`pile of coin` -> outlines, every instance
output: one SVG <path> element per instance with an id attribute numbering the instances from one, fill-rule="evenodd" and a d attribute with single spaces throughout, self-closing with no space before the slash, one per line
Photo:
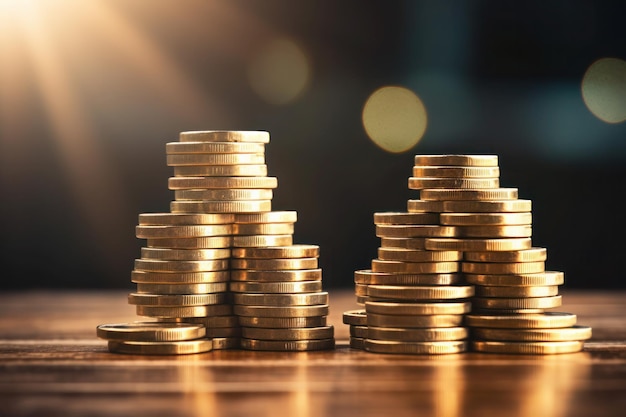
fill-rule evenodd
<path id="1" fill-rule="evenodd" d="M 98 336 L 109 341 L 109 350 L 122 353 L 167 354 L 204 352 L 214 349 L 242 348 L 269 350 L 308 350 L 332 348 L 334 344 L 333 327 L 314 330 L 297 318 L 312 316 L 312 311 L 317 311 L 318 327 L 324 327 L 328 308 L 328 294 L 321 291 L 321 271 L 318 267 L 319 248 L 302 251 L 307 245 L 293 245 L 294 224 L 297 216 L 295 211 L 271 211 L 271 202 L 278 179 L 268 176 L 265 161 L 265 146 L 269 141 L 268 131 L 190 131 L 180 133 L 179 141 L 166 144 L 167 164 L 174 168 L 174 176 L 168 179 L 168 188 L 174 191 L 175 199 L 170 204 L 170 213 L 140 213 L 136 234 L 137 238 L 147 239 L 147 246 L 141 249 L 141 259 L 136 259 L 131 281 L 137 284 L 137 291 L 128 295 L 128 302 L 137 306 L 137 314 L 156 320 L 97 326 Z M 300 276 L 307 276 L 312 283 L 288 286 L 290 281 L 301 281 Z M 252 313 L 260 306 L 271 310 L 274 316 Z M 249 322 L 268 317 L 277 319 L 278 324 L 265 320 L 252 326 Z M 181 330 L 202 328 L 202 335 Z M 230 289 L 231 272 L 236 281 Z M 245 323 L 243 339 L 240 319 Z M 233 304 L 240 313 L 241 317 L 233 312 Z"/>
<path id="2" fill-rule="evenodd" d="M 474 289 L 463 294 L 471 297 L 471 315 L 466 308 L 464 324 L 470 328 L 471 348 L 476 351 L 490 352 L 543 354 L 581 351 L 585 339 L 591 338 L 591 328 L 583 326 L 575 326 L 576 316 L 568 313 L 549 313 L 544 310 L 562 305 L 557 286 L 563 283 L 563 272 L 545 270 L 546 249 L 532 246 L 532 228 L 531 201 L 518 198 L 518 188 L 500 188 L 498 160 L 496 155 L 416 155 L 412 175 L 408 181 L 409 189 L 419 191 L 419 199 L 407 200 L 407 213 L 375 213 L 375 220 L 395 216 L 413 220 L 389 225 L 389 221 L 376 223 L 377 235 L 381 237 L 378 260 L 373 260 L 371 271 L 355 271 L 356 301 L 365 301 L 367 336 L 362 343 L 365 350 L 401 353 L 423 353 L 414 349 L 381 349 L 367 341 L 381 332 L 369 330 L 377 321 L 370 319 L 371 314 L 381 314 L 380 306 L 373 307 L 373 297 L 382 298 L 403 295 L 397 298 L 404 301 L 413 296 L 403 293 L 401 289 L 380 288 L 373 282 L 391 286 L 390 275 L 406 287 L 406 279 L 398 280 L 394 275 L 403 272 L 424 273 L 425 269 L 409 269 L 400 263 L 409 260 L 425 259 L 452 262 L 453 253 L 458 254 L 461 274 L 457 270 L 427 269 L 431 273 L 448 273 L 452 278 L 436 283 Z M 375 272 L 388 274 L 374 281 L 367 275 Z M 395 311 L 425 311 L 394 306 Z M 450 299 L 443 305 L 451 309 Z M 344 312 L 344 322 L 351 320 Z M 407 251 L 423 251 L 418 255 Z M 442 295 L 428 295 L 436 299 Z M 457 285 L 464 282 L 470 285 Z"/>
<path id="3" fill-rule="evenodd" d="M 231 262 L 232 272 L 230 288 L 233 293 L 234 310 L 242 327 L 242 348 L 256 350 L 278 350 L 291 351 L 329 349 L 334 348 L 334 327 L 327 325 L 327 316 L 329 312 L 329 296 L 327 292 L 322 291 L 322 271 L 318 266 L 319 249 L 318 245 L 291 245 L 270 247 L 234 247 Z"/>

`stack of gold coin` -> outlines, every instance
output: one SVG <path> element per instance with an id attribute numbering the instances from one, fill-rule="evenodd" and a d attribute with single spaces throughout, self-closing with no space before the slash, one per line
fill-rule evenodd
<path id="1" fill-rule="evenodd" d="M 225 213 L 146 213 L 139 215 L 139 224 L 136 228 L 136 237 L 147 240 L 147 246 L 141 249 L 141 258 L 135 260 L 135 267 L 132 273 L 132 280 L 137 286 L 137 291 L 128 295 L 128 303 L 136 305 L 137 315 L 151 317 L 163 322 L 177 322 L 194 323 L 205 327 L 205 335 L 209 338 L 228 338 L 215 346 L 238 347 L 239 330 L 236 318 L 233 314 L 228 292 L 229 266 L 234 215 Z"/>
<path id="2" fill-rule="evenodd" d="M 345 311 L 344 310 L 342 318 L 343 323 L 349 326 L 349 346 L 354 349 L 365 350 L 365 340 L 367 337 L 368 326 L 367 328 L 367 315 L 365 309 L 358 309 Z"/>
<path id="3" fill-rule="evenodd" d="M 470 304 L 468 300 L 473 294 L 473 286 L 464 284 L 459 273 L 462 253 L 458 251 L 430 251 L 425 249 L 425 239 L 430 236 L 454 236 L 454 228 L 438 225 L 439 216 L 433 213 L 381 212 L 374 214 L 376 234 L 381 240 L 377 258 L 371 261 L 371 269 L 355 271 L 355 291 L 358 303 L 365 306 L 365 313 L 357 311 L 348 316 L 344 315 L 344 321 L 357 321 L 361 316 L 365 317 L 366 329 L 360 324 L 351 325 L 351 347 L 363 346 L 366 351 L 385 353 L 429 354 L 456 353 L 466 351 L 467 328 L 462 327 L 463 313 L 469 311 Z"/>
<path id="4" fill-rule="evenodd" d="M 233 294 L 234 310 L 239 317 L 239 322 L 242 327 L 242 335 L 241 344 L 244 349 L 257 350 L 302 351 L 330 349 L 334 347 L 334 327 L 327 325 L 327 317 L 329 310 L 329 294 L 322 290 L 322 271 L 318 266 L 319 250 L 317 245 L 289 244 L 281 246 L 247 246 L 233 247 L 231 263 L 231 276 L 230 289 Z M 253 220 L 250 216 L 236 219 L 235 227 L 251 225 L 243 222 Z M 276 216 L 290 218 L 287 212 L 275 212 Z M 268 220 L 266 213 L 262 215 Z"/>
<path id="5" fill-rule="evenodd" d="M 277 178 L 267 176 L 267 167 L 265 163 L 265 146 L 269 141 L 269 133 L 261 131 L 189 131 L 180 133 L 178 142 L 166 143 L 167 165 L 174 167 L 174 177 L 169 178 L 168 187 L 175 192 L 175 200 L 170 203 L 170 211 L 178 213 L 236 213 L 265 212 L 271 210 L 272 190 L 277 187 Z"/>
<path id="6" fill-rule="evenodd" d="M 179 354 L 187 354 L 207 352 L 213 350 L 213 341 L 205 337 L 206 333 L 204 327 L 198 324 L 176 323 L 144 322 L 139 321 L 131 323 L 105 324 L 97 326 L 97 336 L 108 341 L 108 347 L 111 352 L 130 354 L 166 355 Z"/>
<path id="7" fill-rule="evenodd" d="M 472 299 L 472 313 L 465 321 L 471 330 L 471 345 L 474 350 L 486 352 L 531 353 L 550 353 L 578 351 L 582 349 L 582 341 L 590 336 L 591 328 L 562 329 L 558 331 L 527 332 L 524 325 L 562 326 L 563 321 L 533 319 L 524 319 L 527 315 L 540 316 L 544 311 L 562 305 L 557 287 L 563 283 L 563 272 L 545 270 L 546 248 L 533 246 L 531 239 L 532 231 L 531 201 L 518 198 L 518 188 L 501 188 L 497 179 L 499 171 L 496 155 L 416 155 L 413 170 L 414 177 L 409 178 L 409 188 L 419 190 L 421 199 L 408 201 L 408 211 L 418 213 L 439 213 L 439 225 L 454 228 L 453 236 L 431 237 L 426 239 L 425 246 L 427 250 L 454 250 L 463 252 L 462 272 L 468 283 L 475 285 L 475 295 Z M 479 326 L 500 328 L 497 332 Z M 512 328 L 502 328 L 505 322 Z"/>

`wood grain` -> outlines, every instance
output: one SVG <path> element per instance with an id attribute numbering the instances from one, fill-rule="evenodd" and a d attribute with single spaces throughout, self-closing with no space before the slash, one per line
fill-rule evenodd
<path id="1" fill-rule="evenodd" d="M 626 399 L 626 292 L 561 291 L 564 304 L 558 310 L 578 314 L 578 323 L 593 327 L 593 338 L 586 343 L 584 352 L 564 355 L 538 356 L 467 353 L 458 355 L 424 356 L 374 354 L 350 349 L 347 345 L 348 327 L 341 320 L 342 311 L 358 308 L 352 291 L 330 291 L 330 323 L 335 326 L 337 349 L 329 351 L 292 353 L 237 351 L 214 351 L 205 354 L 157 357 L 112 354 L 107 351 L 105 341 L 96 338 L 95 329 L 98 324 L 139 320 L 126 298 L 129 291 L 38 291 L 0 294 L 0 416 L 273 416 L 408 416 L 425 415 L 448 416 L 623 416 Z"/>

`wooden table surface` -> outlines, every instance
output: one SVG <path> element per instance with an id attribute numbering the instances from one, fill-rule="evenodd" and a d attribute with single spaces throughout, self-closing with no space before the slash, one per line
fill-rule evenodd
<path id="1" fill-rule="evenodd" d="M 184 356 L 137 356 L 108 353 L 105 340 L 95 338 L 97 324 L 141 320 L 127 301 L 128 291 L 11 292 L 0 294 L 0 416 L 7 416 L 251 416 L 258 417 L 303 416 L 502 416 L 626 416 L 626 291 L 561 291 L 564 305 L 556 310 L 578 314 L 578 324 L 592 326 L 593 335 L 581 353 L 543 356 L 466 353 L 457 355 L 425 356 L 375 354 L 351 349 L 347 345 L 349 327 L 342 323 L 342 311 L 357 308 L 352 290 L 330 291 L 331 311 L 329 322 L 335 326 L 337 349 L 329 351 L 282 353 L 278 352 L 220 351 Z"/>

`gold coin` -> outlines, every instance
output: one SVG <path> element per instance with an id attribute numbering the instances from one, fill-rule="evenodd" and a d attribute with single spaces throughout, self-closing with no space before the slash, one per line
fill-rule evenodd
<path id="1" fill-rule="evenodd" d="M 474 297 L 472 300 L 472 307 L 498 310 L 496 309 L 544 309 L 557 307 L 561 306 L 562 300 L 562 296 L 558 295 L 557 296 L 528 298 L 484 298 Z"/>
<path id="2" fill-rule="evenodd" d="M 473 307 L 472 310 L 472 314 L 479 315 L 521 315 L 542 314 L 546 312 L 545 309 L 499 309 L 495 310 L 491 309 L 477 308 Z"/>
<path id="3" fill-rule="evenodd" d="M 247 270 L 237 270 L 231 271 L 231 281 L 250 281 L 273 282 L 313 281 L 320 280 L 322 279 L 322 271 L 320 267 L 315 269 L 303 270 L 281 270 L 269 271 Z"/>
<path id="4" fill-rule="evenodd" d="M 465 352 L 467 349 L 467 342 L 463 341 L 448 341 L 426 342 L 412 342 L 365 339 L 364 344 L 364 349 L 369 352 L 396 354 L 427 354 L 431 355 L 438 354 L 451 354 Z"/>
<path id="5" fill-rule="evenodd" d="M 358 325 L 350 325 L 349 328 L 349 333 L 351 337 L 366 338 L 367 336 L 368 329 L 367 325 L 360 326 Z"/>
<path id="6" fill-rule="evenodd" d="M 493 167 L 498 166 L 498 159 L 497 155 L 468 155 L 446 154 L 444 155 L 415 155 L 414 160 L 414 165 L 419 166 L 489 166 Z"/>
<path id="7" fill-rule="evenodd" d="M 360 296 L 367 296 L 367 291 L 368 285 L 366 285 L 355 283 L 354 287 L 355 291 L 355 295 Z"/>
<path id="8" fill-rule="evenodd" d="M 549 329 L 500 329 L 478 328 L 472 329 L 472 334 L 474 338 L 496 341 L 517 341 L 521 342 L 536 341 L 542 342 L 563 341 L 579 341 L 591 339 L 592 334 L 592 329 L 587 326 L 572 326 L 572 327 Z"/>
<path id="9" fill-rule="evenodd" d="M 365 304 L 369 299 L 369 297 L 368 296 L 358 295 L 356 297 L 356 303 L 360 305 L 365 305 Z"/>
<path id="10" fill-rule="evenodd" d="M 267 211 L 271 211 L 271 200 L 235 200 L 229 201 L 223 200 L 225 201 L 172 201 L 170 205 L 171 212 L 190 213 L 198 212 L 237 213 Z"/>
<path id="11" fill-rule="evenodd" d="M 513 213 L 440 213 L 440 221 L 442 225 L 463 226 L 505 225 L 532 225 L 532 212 L 515 212 Z"/>
<path id="12" fill-rule="evenodd" d="M 205 328 L 201 325 L 185 323 L 167 323 L 155 322 L 137 321 L 129 323 L 103 324 L 97 326 L 97 335 L 99 338 L 111 340 L 144 341 L 173 341 L 197 339 L 205 336 Z"/>
<path id="13" fill-rule="evenodd" d="M 230 248 L 232 241 L 232 236 L 228 235 L 229 236 L 212 236 L 193 238 L 169 238 L 147 239 L 147 246 L 153 248 L 180 249 L 203 249 L 226 248 Z"/>
<path id="14" fill-rule="evenodd" d="M 139 225 L 144 226 L 162 226 L 197 225 L 226 224 L 233 224 L 235 217 L 233 214 L 220 213 L 222 214 L 209 213 L 201 214 L 161 213 L 144 213 L 139 215 Z"/>
<path id="15" fill-rule="evenodd" d="M 277 235 L 294 234 L 294 223 L 252 223 L 250 224 L 233 224 L 233 234 L 238 235 Z"/>
<path id="16" fill-rule="evenodd" d="M 539 262 L 547 260 L 547 249 L 540 247 L 533 247 L 529 249 L 513 251 L 487 252 L 465 252 L 463 255 L 465 261 L 480 262 Z"/>
<path id="17" fill-rule="evenodd" d="M 301 340 L 291 341 L 263 340 L 241 338 L 241 346 L 243 349 L 267 351 L 303 351 L 326 350 L 334 349 L 335 345 L 334 339 Z"/>
<path id="18" fill-rule="evenodd" d="M 211 282 L 213 283 L 189 284 L 163 284 L 141 283 L 137 283 L 137 292 L 141 293 L 162 294 L 197 294 L 220 293 L 226 292 L 228 289 L 228 282 Z"/>
<path id="19" fill-rule="evenodd" d="M 141 258 L 145 259 L 166 260 L 202 260 L 225 259 L 230 258 L 231 250 L 226 248 L 206 249 L 175 249 L 159 248 L 141 247 Z"/>
<path id="20" fill-rule="evenodd" d="M 353 349 L 364 350 L 364 338 L 354 337 L 350 337 L 349 340 L 349 347 Z"/>
<path id="21" fill-rule="evenodd" d="M 188 306 L 179 306 L 175 307 L 165 306 L 156 306 L 136 305 L 136 311 L 137 315 L 142 316 L 161 318 L 171 318 L 202 317 L 216 315 L 229 315 L 233 314 L 233 309 L 231 304 L 216 304 L 214 305 Z"/>
<path id="22" fill-rule="evenodd" d="M 489 286 L 552 286 L 564 284 L 564 273 L 559 271 L 545 271 L 540 273 L 524 274 L 489 275 L 465 274 L 468 283 Z"/>
<path id="23" fill-rule="evenodd" d="M 240 248 L 232 248 L 232 258 L 256 258 L 265 259 L 288 258 L 302 258 L 319 257 L 319 245 L 295 244 L 293 245 L 276 247 Z"/>
<path id="24" fill-rule="evenodd" d="M 367 327 L 367 339 L 395 341 L 418 342 L 450 341 L 467 339 L 469 331 L 466 327 L 461 327 L 417 328 L 410 329 L 404 328 Z"/>
<path id="25" fill-rule="evenodd" d="M 172 272 L 150 272 L 134 270 L 131 273 L 132 276 L 131 281 L 135 283 L 158 284 L 198 284 L 224 282 L 228 281 L 231 273 L 227 270 L 215 271 L 193 272 L 180 273 Z"/>
<path id="26" fill-rule="evenodd" d="M 243 200 L 271 200 L 273 196 L 273 191 L 270 189 L 203 189 L 199 190 L 174 190 L 175 200 L 191 200 L 226 201 L 230 200 L 234 201 Z"/>
<path id="27" fill-rule="evenodd" d="M 212 351 L 212 339 L 197 339 L 195 340 L 159 342 L 123 341 L 112 340 L 108 341 L 108 348 L 110 352 L 128 354 L 151 355 L 171 355 L 192 354 Z"/>
<path id="28" fill-rule="evenodd" d="M 236 349 L 240 348 L 240 337 L 212 337 L 213 346 L 213 350 L 221 350 Z"/>
<path id="29" fill-rule="evenodd" d="M 323 316 L 327 316 L 329 311 L 329 305 L 316 305 L 294 306 L 270 306 L 248 305 L 234 305 L 233 309 L 235 313 L 240 316 L 271 317 L 278 317 L 282 318 L 287 317 L 300 317 Z"/>
<path id="30" fill-rule="evenodd" d="M 168 187 L 170 190 L 191 189 L 220 189 L 224 188 L 229 189 L 233 188 L 254 189 L 270 189 L 277 188 L 278 182 L 276 177 L 238 177 L 170 177 L 168 180 Z"/>
<path id="31" fill-rule="evenodd" d="M 233 302 L 236 304 L 252 306 L 268 306 L 279 307 L 302 306 L 324 305 L 328 304 L 329 298 L 328 292 L 318 292 L 314 293 L 292 294 L 267 294 L 245 293 L 237 293 L 233 294 Z"/>
<path id="32" fill-rule="evenodd" d="M 256 259 L 232 258 L 230 264 L 232 269 L 242 269 L 265 270 L 286 270 L 309 269 L 313 269 L 318 268 L 318 258 L 297 258 L 275 259 Z"/>
<path id="33" fill-rule="evenodd" d="M 491 188 L 496 189 L 500 186 L 499 178 L 434 178 L 408 177 L 408 188 L 413 190 L 434 189 L 486 189 Z"/>
<path id="34" fill-rule="evenodd" d="M 238 131 L 216 130 L 210 130 L 208 131 L 188 131 L 180 132 L 179 137 L 179 142 L 244 142 L 265 143 L 269 143 L 270 137 L 269 132 L 263 131 Z"/>
<path id="35" fill-rule="evenodd" d="M 508 342 L 486 341 L 471 341 L 471 349 L 478 352 L 514 354 L 536 354 L 538 355 L 571 353 L 583 351 L 584 342 L 580 341 L 566 341 L 544 342 Z"/>
<path id="36" fill-rule="evenodd" d="M 518 199 L 512 199 L 508 200 L 476 201 L 466 201 L 462 200 L 442 201 L 442 211 L 445 212 L 472 213 L 499 213 L 522 212 L 531 212 L 532 204 L 532 200 Z"/>
<path id="37" fill-rule="evenodd" d="M 377 237 L 386 238 L 403 238 L 426 237 L 456 237 L 456 228 L 450 226 L 428 225 L 375 225 L 375 233 Z"/>
<path id="38" fill-rule="evenodd" d="M 528 329 L 533 328 L 564 328 L 574 326 L 578 318 L 575 314 L 560 312 L 545 312 L 540 314 L 516 314 L 512 315 L 492 314 L 470 314 L 466 316 L 466 325 L 473 327 L 500 328 Z"/>
<path id="39" fill-rule="evenodd" d="M 478 166 L 426 166 L 415 165 L 412 170 L 413 174 L 413 177 L 432 178 L 498 178 L 500 174 L 499 166 L 490 166 L 486 167 Z"/>
<path id="40" fill-rule="evenodd" d="M 322 283 L 321 279 L 316 281 L 275 282 L 233 281 L 230 282 L 230 291 L 238 293 L 277 294 L 312 293 L 322 291 Z"/>
<path id="41" fill-rule="evenodd" d="M 381 238 L 381 247 L 386 248 L 398 248 L 407 249 L 424 250 L 425 246 L 426 238 Z"/>
<path id="42" fill-rule="evenodd" d="M 262 143 L 228 142 L 170 142 L 166 144 L 166 154 L 194 154 L 192 153 L 225 154 L 238 153 L 259 154 L 265 152 L 265 145 Z"/>
<path id="43" fill-rule="evenodd" d="M 245 235 L 233 236 L 233 240 L 232 245 L 235 247 L 257 247 L 280 246 L 287 246 L 293 244 L 293 235 L 289 234 L 282 235 Z"/>
<path id="44" fill-rule="evenodd" d="M 227 259 L 204 260 L 200 261 L 170 261 L 147 259 L 135 259 L 134 265 L 136 270 L 151 272 L 197 272 L 210 271 L 227 270 L 229 266 L 229 260 Z"/>
<path id="45" fill-rule="evenodd" d="M 344 311 L 342 315 L 342 323 L 353 326 L 367 326 L 367 315 L 365 309 L 359 309 L 353 310 Z"/>
<path id="46" fill-rule="evenodd" d="M 273 329 L 253 327 L 242 327 L 242 337 L 247 339 L 268 340 L 284 341 L 307 340 L 332 339 L 334 336 L 334 328 L 331 324 L 330 326 L 301 328 L 291 328 Z"/>
<path id="47" fill-rule="evenodd" d="M 441 315 L 388 315 L 372 313 L 367 312 L 367 326 L 391 328 L 395 327 L 404 328 L 423 328 L 446 327 L 457 327 L 463 324 L 463 314 Z"/>
<path id="48" fill-rule="evenodd" d="M 189 294 L 162 294 L 140 293 L 130 293 L 128 296 L 128 303 L 133 305 L 156 306 L 188 306 L 224 304 L 227 300 L 227 294 L 223 292 L 221 293 Z"/>
<path id="49" fill-rule="evenodd" d="M 497 188 L 475 189 L 460 189 L 452 188 L 448 189 L 442 188 L 424 189 L 420 191 L 420 199 L 425 200 L 434 200 L 438 201 L 455 200 L 485 201 L 510 200 L 514 200 L 518 198 L 518 188 Z"/>
<path id="50" fill-rule="evenodd" d="M 370 270 L 358 270 L 354 272 L 354 282 L 357 284 L 374 285 L 378 284 L 385 285 L 452 285 L 461 283 L 463 280 L 461 275 L 453 273 L 447 274 L 407 274 L 391 273 L 373 272 Z"/>
<path id="51" fill-rule="evenodd" d="M 297 220 L 297 211 L 270 211 L 272 212 L 257 213 L 235 214 L 235 223 L 239 224 L 244 223 L 295 223 Z"/>
<path id="52" fill-rule="evenodd" d="M 184 225 L 166 226 L 138 225 L 135 229 L 137 238 L 145 239 L 174 238 L 182 238 L 201 237 L 227 235 L 232 234 L 232 225 L 228 224 L 217 224 L 213 225 Z"/>
<path id="53" fill-rule="evenodd" d="M 247 165 L 207 165 L 185 166 L 176 166 L 173 168 L 175 177 L 266 177 L 268 173 L 267 164 L 249 164 Z"/>
<path id="54" fill-rule="evenodd" d="M 427 238 L 425 242 L 425 246 L 427 250 L 454 250 L 466 252 L 467 251 L 510 251 L 528 249 L 533 245 L 530 237 L 524 238 L 507 238 L 497 239 L 493 238 L 481 239 L 466 239 L 444 238 Z"/>
<path id="55" fill-rule="evenodd" d="M 377 213 L 374 213 L 374 223 L 382 225 L 439 225 L 439 217 L 438 213 L 424 213 L 426 212 L 419 213 L 397 212 L 381 212 Z"/>
<path id="56" fill-rule="evenodd" d="M 371 262 L 371 270 L 375 272 L 402 273 L 412 273 L 416 274 L 431 273 L 451 273 L 460 271 L 460 262 L 407 262 L 385 261 L 378 259 L 373 259 Z"/>
<path id="57" fill-rule="evenodd" d="M 491 274 L 495 275 L 502 274 L 527 274 L 545 272 L 545 262 L 542 261 L 538 262 L 502 262 L 498 263 L 478 262 L 467 262 L 463 261 L 461 265 L 462 272 L 470 274 Z"/>
<path id="58" fill-rule="evenodd" d="M 532 237 L 532 226 L 528 225 L 506 225 L 504 226 L 448 226 L 456 228 L 457 233 L 456 237 L 481 238 L 517 238 Z"/>
<path id="59" fill-rule="evenodd" d="M 246 327 L 273 328 L 273 329 L 280 328 L 320 327 L 327 325 L 327 316 L 293 317 L 266 317 L 244 316 L 240 316 L 239 321 L 240 325 Z"/>
<path id="60" fill-rule="evenodd" d="M 262 152 L 257 154 L 251 153 L 238 153 L 220 154 L 198 153 L 194 153 L 192 154 L 170 154 L 166 155 L 166 164 L 169 166 L 185 166 L 208 165 L 231 165 L 260 164 L 265 164 L 265 156 Z"/>
<path id="61" fill-rule="evenodd" d="M 476 286 L 476 296 L 481 297 L 508 298 L 521 298 L 542 297 L 546 297 L 558 295 L 558 286 L 480 286 Z"/>
<path id="62" fill-rule="evenodd" d="M 186 322 L 201 324 L 208 329 L 217 328 L 230 328 L 239 327 L 238 316 L 234 315 L 222 315 L 218 316 L 196 317 L 182 319 Z"/>
<path id="63" fill-rule="evenodd" d="M 444 262 L 459 261 L 463 259 L 463 253 L 459 251 L 438 251 L 416 250 L 396 248 L 390 248 L 380 247 L 378 250 L 378 258 L 382 260 L 409 262 Z"/>
<path id="64" fill-rule="evenodd" d="M 411 213 L 439 213 L 443 212 L 444 201 L 430 201 L 415 199 L 409 199 L 407 202 L 407 211 Z"/>
<path id="65" fill-rule="evenodd" d="M 471 302 L 423 302 L 417 303 L 395 302 L 371 301 L 365 304 L 365 308 L 368 314 L 393 315 L 409 316 L 436 315 L 461 315 L 469 312 L 471 308 Z M 385 327 L 395 327 L 393 326 L 382 326 Z M 403 326 L 394 326 L 397 327 L 405 327 Z"/>
<path id="66" fill-rule="evenodd" d="M 468 298 L 474 295 L 474 286 L 470 285 L 466 286 L 405 286 L 380 285 L 369 285 L 367 288 L 367 296 L 383 299 L 410 300 L 436 300 Z"/>

